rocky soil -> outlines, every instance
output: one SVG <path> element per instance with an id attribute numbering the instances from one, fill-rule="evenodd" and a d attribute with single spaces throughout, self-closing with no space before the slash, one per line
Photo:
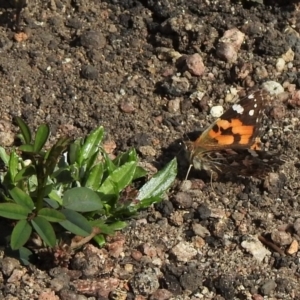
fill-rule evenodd
<path id="1" fill-rule="evenodd" d="M 91 244 L 73 255 L 66 267 L 45 267 L 42 262 L 26 268 L 9 255 L 2 253 L 0 272 L 0 299 L 49 299 L 159 299 L 256 299 L 300 299 L 300 185 L 299 181 L 300 55 L 300 5 L 295 1 L 166 0 L 113 0 L 109 1 L 89 0 L 55 0 L 45 1 L 29 0 L 21 15 L 20 32 L 15 31 L 15 11 L 8 1 L 2 0 L 0 4 L 0 103 L 0 145 L 11 147 L 16 130 L 12 120 L 15 115 L 21 116 L 33 129 L 45 122 L 51 125 L 51 140 L 66 134 L 76 137 L 83 136 L 99 125 L 105 126 L 107 143 L 113 144 L 115 154 L 133 147 L 137 149 L 141 160 L 153 169 L 160 169 L 176 155 L 179 163 L 178 179 L 163 201 L 146 211 L 130 222 L 127 229 L 110 238 L 105 248 L 99 249 Z M 184 181 L 187 165 L 180 141 L 202 130 L 233 103 L 235 99 L 244 95 L 250 90 L 270 81 L 273 103 L 266 108 L 261 137 L 265 150 L 281 151 L 285 162 L 262 179 L 222 174 L 212 182 L 205 172 L 191 172 L 188 180 Z"/>

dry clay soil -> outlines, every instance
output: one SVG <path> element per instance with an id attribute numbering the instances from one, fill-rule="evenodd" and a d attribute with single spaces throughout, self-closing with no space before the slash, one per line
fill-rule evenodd
<path id="1" fill-rule="evenodd" d="M 25 267 L 6 255 L 1 258 L 0 299 L 240 299 L 300 299 L 300 253 L 297 248 L 300 238 L 299 126 L 300 108 L 299 96 L 300 42 L 300 22 L 297 2 L 281 1 L 178 0 L 144 1 L 55 0 L 45 1 L 30 0 L 22 13 L 20 35 L 14 31 L 14 11 L 8 2 L 1 0 L 0 5 L 0 87 L 1 145 L 9 146 L 16 129 L 12 121 L 13 115 L 21 116 L 33 129 L 45 122 L 51 125 L 51 141 L 62 135 L 83 136 L 101 124 L 106 129 L 106 144 L 115 154 L 135 146 L 143 163 L 152 170 L 160 169 L 176 155 L 179 160 L 179 175 L 173 187 L 162 201 L 130 222 L 128 228 L 109 240 L 104 249 L 89 245 L 72 256 L 67 267 L 44 268 L 35 266 Z M 239 95 L 245 94 L 249 88 L 272 80 L 284 86 L 284 91 L 267 111 L 262 127 L 262 142 L 267 150 L 280 150 L 285 157 L 285 163 L 262 179 L 247 178 L 223 174 L 211 184 L 209 176 L 201 172 L 191 172 L 189 179 L 182 185 L 186 170 L 179 141 L 187 133 L 202 130 L 214 120 L 209 109 L 216 104 L 228 108 L 228 94 L 239 91 Z M 231 62 L 217 55 L 218 43 L 225 31 L 237 27 L 245 36 L 236 60 Z M 196 53 L 201 55 L 205 68 L 204 73 L 198 76 L 188 69 L 183 59 L 178 63 L 179 56 L 189 56 Z M 284 66 L 280 58 L 286 53 L 292 54 Z M 253 245 L 254 249 L 247 249 L 246 243 Z M 262 242 L 256 240 L 260 235 Z"/>

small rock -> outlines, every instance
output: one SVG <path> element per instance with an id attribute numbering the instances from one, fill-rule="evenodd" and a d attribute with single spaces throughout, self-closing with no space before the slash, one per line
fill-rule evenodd
<path id="1" fill-rule="evenodd" d="M 215 118 L 216 118 L 220 117 L 223 113 L 224 111 L 223 106 L 219 105 L 215 106 L 213 106 L 210 111 L 211 116 Z"/>
<path id="2" fill-rule="evenodd" d="M 297 218 L 294 223 L 293 226 L 296 233 L 296 234 L 300 236 L 300 218 Z"/>
<path id="3" fill-rule="evenodd" d="M 221 59 L 228 62 L 235 62 L 237 59 L 237 52 L 232 45 L 225 43 L 219 43 L 219 44 L 216 51 L 216 55 Z"/>
<path id="4" fill-rule="evenodd" d="M 278 72 L 282 72 L 283 71 L 285 66 L 285 62 L 283 58 L 278 58 L 276 64 L 276 69 Z"/>
<path id="5" fill-rule="evenodd" d="M 189 72 L 193 75 L 197 76 L 201 76 L 205 71 L 205 67 L 201 56 L 197 53 L 191 55 L 186 58 L 186 65 Z"/>
<path id="6" fill-rule="evenodd" d="M 264 300 L 264 297 L 262 295 L 258 294 L 253 294 L 252 296 L 252 300 Z"/>
<path id="7" fill-rule="evenodd" d="M 141 246 L 142 250 L 142 254 L 143 253 L 148 256 L 152 258 L 157 256 L 157 253 L 156 248 L 148 243 L 146 243 Z"/>
<path id="8" fill-rule="evenodd" d="M 183 192 L 189 191 L 191 189 L 192 185 L 192 181 L 190 180 L 185 180 L 181 183 L 180 188 L 180 190 Z"/>
<path id="9" fill-rule="evenodd" d="M 159 289 L 153 293 L 150 297 L 150 300 L 166 300 L 170 299 L 173 295 L 171 292 L 165 289 Z"/>
<path id="10" fill-rule="evenodd" d="M 275 106 L 271 109 L 270 114 L 275 120 L 279 120 L 283 119 L 286 115 L 286 111 L 284 106 L 282 105 L 277 105 Z M 278 174 L 277 177 L 279 178 Z"/>
<path id="11" fill-rule="evenodd" d="M 277 95 L 283 92 L 284 92 L 284 90 L 283 86 L 279 83 L 275 81 L 267 81 L 262 84 L 262 87 L 270 93 L 270 95 Z"/>
<path id="12" fill-rule="evenodd" d="M 138 261 L 142 258 L 143 254 L 139 251 L 137 250 L 133 250 L 131 253 L 132 258 L 136 260 L 137 261 Z"/>
<path id="13" fill-rule="evenodd" d="M 171 214 L 170 218 L 170 222 L 174 225 L 176 226 L 180 226 L 183 225 L 184 221 L 183 217 L 182 212 L 176 211 L 175 212 Z"/>
<path id="14" fill-rule="evenodd" d="M 280 246 L 284 246 L 289 245 L 292 243 L 292 238 L 290 234 L 284 231 L 274 230 L 271 234 L 271 238 L 273 242 Z"/>
<path id="15" fill-rule="evenodd" d="M 136 274 L 129 282 L 134 294 L 139 295 L 137 294 L 146 295 L 150 295 L 154 293 L 159 287 L 159 283 L 157 275 L 154 269 L 150 268 L 148 268 L 139 273 Z"/>
<path id="16" fill-rule="evenodd" d="M 183 241 L 179 243 L 171 249 L 171 253 L 175 256 L 178 261 L 183 262 L 187 262 L 194 258 L 197 254 L 197 250 L 189 243 Z"/>
<path id="17" fill-rule="evenodd" d="M 201 204 L 197 209 L 197 213 L 199 217 L 200 220 L 207 220 L 211 215 L 211 211 L 205 204 Z"/>
<path id="18" fill-rule="evenodd" d="M 80 42 L 83 47 L 90 49 L 101 49 L 105 47 L 106 43 L 106 39 L 104 35 L 102 33 L 94 31 L 87 31 L 82 34 L 80 38 Z"/>
<path id="19" fill-rule="evenodd" d="M 237 57 L 237 53 L 239 50 L 244 40 L 245 34 L 236 28 L 233 28 L 226 31 L 225 32 L 223 36 L 220 40 L 216 50 L 216 53 L 218 57 L 228 62 L 232 62 L 236 61 Z"/>
<path id="20" fill-rule="evenodd" d="M 283 58 L 285 62 L 292 62 L 294 59 L 295 54 L 291 48 L 290 48 L 287 52 L 282 55 L 282 59 Z"/>
<path id="21" fill-rule="evenodd" d="M 297 240 L 294 239 L 289 247 L 286 252 L 288 253 L 286 254 L 292 255 L 298 252 L 299 248 L 299 244 Z"/>
<path id="22" fill-rule="evenodd" d="M 298 90 L 293 92 L 291 97 L 288 101 L 288 104 L 292 106 L 293 107 L 299 107 L 300 105 L 300 91 Z"/>
<path id="23" fill-rule="evenodd" d="M 260 288 L 261 293 L 266 296 L 269 295 L 270 295 L 271 292 L 276 288 L 276 284 L 274 280 L 271 279 L 269 280 L 263 284 Z"/>
<path id="24" fill-rule="evenodd" d="M 193 236 L 193 244 L 196 249 L 200 249 L 204 247 L 206 244 L 205 240 L 199 236 L 195 236 L 194 238 Z"/>
<path id="25" fill-rule="evenodd" d="M 260 262 L 262 262 L 266 255 L 271 255 L 271 252 L 265 248 L 261 242 L 260 242 L 256 236 L 249 236 L 251 235 L 247 236 L 247 239 L 242 242 L 241 245 L 246 251 L 252 254 L 254 258 L 255 258 Z"/>
<path id="26" fill-rule="evenodd" d="M 1 267 L 2 271 L 5 276 L 11 276 L 12 273 L 15 269 L 20 267 L 20 262 L 14 258 L 6 257 L 2 260 Z"/>
<path id="27" fill-rule="evenodd" d="M 155 149 L 151 146 L 141 146 L 140 148 L 139 146 L 139 151 L 140 151 L 142 155 L 146 156 L 150 156 L 153 157 L 157 154 L 156 153 Z"/>
<path id="28" fill-rule="evenodd" d="M 178 98 L 173 99 L 175 100 L 170 100 L 168 103 L 168 111 L 171 113 L 175 113 L 179 111 L 180 109 L 180 99 Z"/>
<path id="29" fill-rule="evenodd" d="M 178 207 L 183 208 L 189 208 L 191 207 L 193 203 L 193 199 L 192 198 L 189 194 L 182 192 L 178 192 L 175 197 L 174 200 L 175 203 Z"/>
<path id="30" fill-rule="evenodd" d="M 83 66 L 81 70 L 81 74 L 83 78 L 92 80 L 97 79 L 98 75 L 98 72 L 96 68 L 90 65 L 86 65 L 84 66 Z"/>
<path id="31" fill-rule="evenodd" d="M 126 113 L 133 113 L 135 110 L 135 108 L 132 103 L 128 102 L 122 102 L 120 105 L 121 112 L 122 111 Z"/>
<path id="32" fill-rule="evenodd" d="M 269 74 L 268 73 L 267 69 L 263 66 L 260 66 L 256 68 L 255 71 L 256 75 L 261 79 L 267 78 Z"/>
<path id="33" fill-rule="evenodd" d="M 205 237 L 210 235 L 210 234 L 209 230 L 205 227 L 198 223 L 194 223 L 192 226 L 192 228 L 195 234 L 203 238 L 205 238 Z"/>

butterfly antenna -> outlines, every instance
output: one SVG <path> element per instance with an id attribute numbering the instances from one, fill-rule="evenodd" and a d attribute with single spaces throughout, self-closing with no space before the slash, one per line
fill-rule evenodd
<path id="1" fill-rule="evenodd" d="M 187 180 L 188 176 L 193 165 L 191 164 L 190 164 L 186 175 L 185 180 Z"/>

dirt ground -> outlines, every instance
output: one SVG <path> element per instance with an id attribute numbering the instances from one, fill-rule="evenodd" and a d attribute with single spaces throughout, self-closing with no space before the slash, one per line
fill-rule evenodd
<path id="1" fill-rule="evenodd" d="M 75 254 L 67 268 L 39 269 L 35 266 L 25 268 L 12 258 L 2 255 L 0 273 L 0 299 L 160 299 L 285 299 L 300 299 L 300 253 L 298 245 L 300 241 L 299 123 L 300 113 L 300 5 L 288 1 L 170 0 L 153 1 L 123 0 L 101 1 L 97 0 L 45 1 L 29 0 L 21 18 L 21 33 L 16 34 L 14 27 L 14 11 L 9 1 L 1 0 L 0 5 L 0 61 L 1 121 L 0 144 L 9 147 L 15 131 L 12 121 L 12 116 L 19 115 L 33 128 L 45 122 L 51 125 L 52 140 L 64 134 L 83 136 L 99 125 L 105 126 L 107 141 L 116 145 L 115 154 L 135 146 L 142 161 L 159 170 L 176 155 L 179 161 L 179 178 L 163 202 L 138 215 L 126 230 L 111 238 L 104 249 L 98 249 L 92 245 Z M 186 163 L 179 142 L 189 133 L 202 130 L 216 118 L 211 115 L 211 107 L 228 108 L 233 97 L 245 95 L 249 89 L 267 81 L 278 82 L 282 90 L 266 112 L 261 138 L 266 149 L 280 151 L 285 158 L 285 163 L 262 179 L 245 178 L 223 174 L 211 184 L 209 176 L 202 172 L 191 172 L 188 180 L 183 182 L 186 171 Z M 234 39 L 227 39 L 228 50 L 221 42 L 225 32 L 237 28 L 243 42 L 236 46 Z"/>

